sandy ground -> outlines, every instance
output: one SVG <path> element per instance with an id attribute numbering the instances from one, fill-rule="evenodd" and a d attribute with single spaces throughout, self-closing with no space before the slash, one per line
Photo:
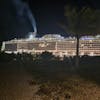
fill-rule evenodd
<path id="1" fill-rule="evenodd" d="M 36 86 L 30 85 L 29 82 L 30 81 L 32 80 L 32 76 L 27 73 L 22 67 L 18 66 L 14 67 L 14 66 L 11 67 L 9 63 L 8 66 L 2 66 L 2 63 L 0 66 L 0 100 L 36 100 L 32 98 L 34 98 L 34 94 L 37 90 L 38 87 Z"/>
<path id="2" fill-rule="evenodd" d="M 30 74 L 26 71 L 24 65 L 23 67 L 19 65 L 11 66 L 11 64 L 9 63 L 7 64 L 0 64 L 0 100 L 45 100 L 40 98 L 42 97 L 41 96 L 37 96 L 35 93 L 39 90 L 39 85 L 34 84 L 30 85 L 30 81 L 32 81 L 32 75 Z M 78 78 L 78 80 L 74 78 L 74 80 L 73 78 L 71 82 L 70 80 L 68 86 L 73 86 L 73 90 L 72 88 L 71 91 L 69 91 L 71 94 L 71 99 L 68 100 L 100 100 L 100 86 L 97 85 L 90 82 L 87 82 Z M 44 99 L 46 100 L 55 100 L 50 98 L 49 99 Z M 60 99 L 58 100 L 67 100 L 62 98 Z M 59 95 L 60 94 L 56 95 L 59 96 Z M 62 91 L 63 92 L 66 90 Z M 68 91 L 67 89 L 66 91 Z"/>

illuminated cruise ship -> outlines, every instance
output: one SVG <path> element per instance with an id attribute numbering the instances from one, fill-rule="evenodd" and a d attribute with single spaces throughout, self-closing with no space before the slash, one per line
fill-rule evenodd
<path id="1" fill-rule="evenodd" d="M 19 40 L 15 39 L 10 41 L 6 41 L 2 43 L 2 48 L 1 50 L 6 52 L 7 53 L 22 53 L 24 52 L 33 54 L 37 54 L 41 53 L 45 51 L 52 52 L 53 55 L 54 53 L 54 55 L 63 57 L 64 56 L 75 56 L 76 54 L 76 39 L 71 37 L 65 38 L 60 35 L 56 34 L 49 34 L 45 35 L 43 37 L 39 38 L 34 37 L 34 38 L 30 35 L 31 36 L 27 39 L 17 39 Z M 80 56 L 86 55 L 93 56 L 100 56 L 100 36 L 96 36 L 94 37 L 90 36 L 86 37 L 87 36 L 80 38 L 79 48 L 79 52 Z"/>

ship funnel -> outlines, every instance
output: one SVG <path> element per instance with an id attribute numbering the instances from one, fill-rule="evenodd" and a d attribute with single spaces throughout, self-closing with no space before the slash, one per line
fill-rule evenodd
<path id="1" fill-rule="evenodd" d="M 27 15 L 28 18 L 33 28 L 33 35 L 36 36 L 37 32 L 36 22 L 34 16 L 31 11 L 28 5 L 28 4 L 25 3 L 25 7 Z"/>
<path id="2" fill-rule="evenodd" d="M 22 16 L 20 17 L 24 16 L 22 17 L 26 16 L 30 22 L 32 26 L 33 30 L 32 34 L 33 32 L 33 36 L 36 36 L 37 32 L 36 22 L 34 16 L 31 11 L 28 4 L 24 2 L 23 2 L 20 0 L 12 0 L 13 3 L 16 9 L 18 17 L 19 15 L 19 17 Z"/>

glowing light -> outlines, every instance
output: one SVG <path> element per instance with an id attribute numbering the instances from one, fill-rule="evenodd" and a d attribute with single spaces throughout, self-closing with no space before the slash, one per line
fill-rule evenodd
<path id="1" fill-rule="evenodd" d="M 92 52 L 90 52 L 90 56 L 94 56 L 94 53 Z"/>
<path id="2" fill-rule="evenodd" d="M 30 34 L 29 37 L 30 41 L 31 40 L 34 38 L 33 34 Z"/>
<path id="3" fill-rule="evenodd" d="M 93 40 L 96 39 L 92 36 L 84 36 L 80 39 L 83 40 Z"/>

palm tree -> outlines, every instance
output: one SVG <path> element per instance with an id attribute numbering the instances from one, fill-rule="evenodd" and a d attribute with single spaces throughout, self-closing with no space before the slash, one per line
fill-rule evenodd
<path id="1" fill-rule="evenodd" d="M 70 34 L 75 36 L 77 41 L 76 46 L 76 65 L 78 68 L 79 64 L 79 40 L 81 36 L 88 35 L 95 35 L 100 33 L 100 10 L 95 9 L 88 7 L 82 7 L 81 9 L 75 8 L 77 7 L 66 6 L 65 9 L 65 16 L 67 19 L 66 26 L 65 24 L 61 24 L 61 27 L 65 29 L 66 32 Z"/>

